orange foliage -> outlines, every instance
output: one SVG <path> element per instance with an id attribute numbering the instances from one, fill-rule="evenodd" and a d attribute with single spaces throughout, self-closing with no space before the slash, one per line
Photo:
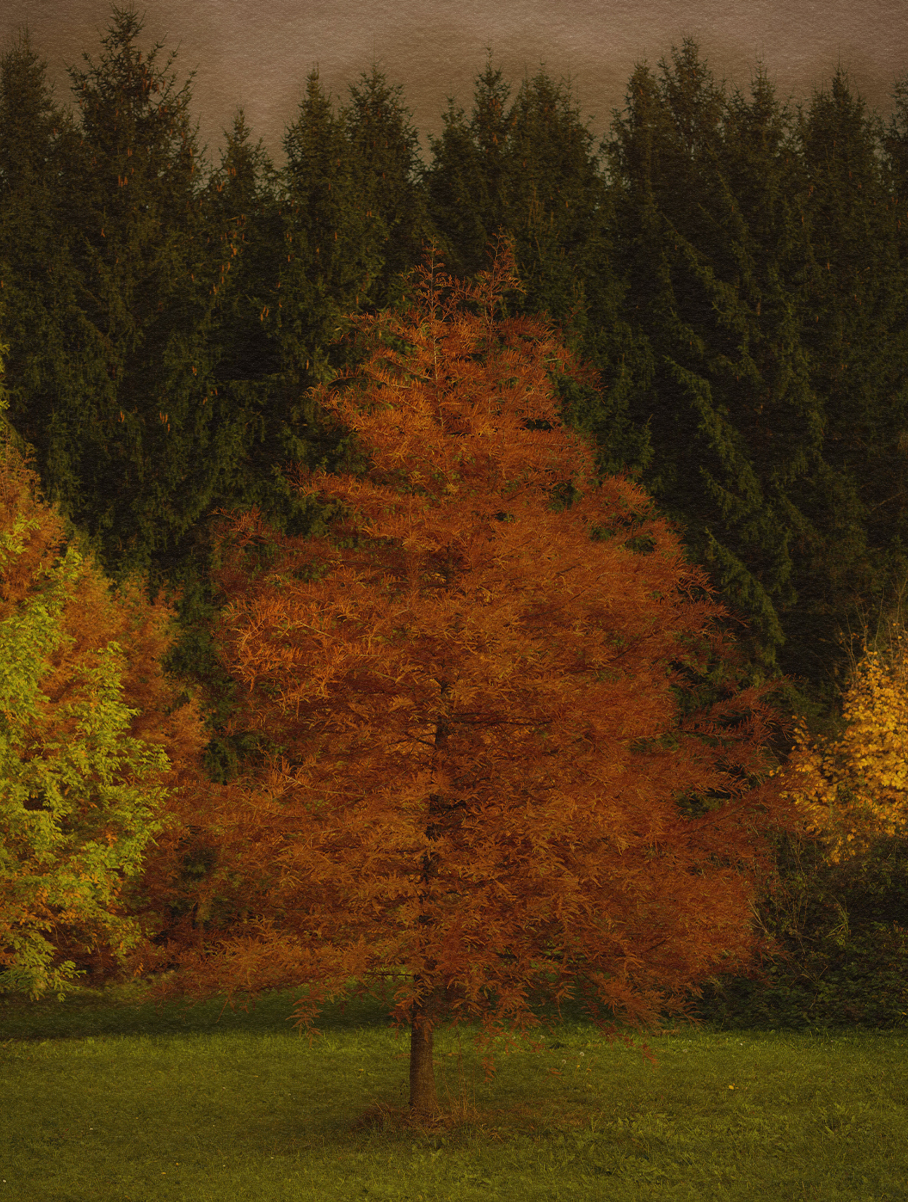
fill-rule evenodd
<path id="1" fill-rule="evenodd" d="M 734 657 L 716 624 L 723 611 L 705 592 L 705 575 L 687 563 L 677 535 L 636 485 L 618 477 L 597 484 L 589 444 L 561 424 L 552 376 L 580 372 L 557 335 L 542 321 L 501 317 L 504 296 L 518 285 L 506 250 L 475 286 L 451 281 L 432 263 L 422 270 L 410 311 L 358 319 L 373 349 L 366 365 L 317 398 L 355 431 L 371 462 L 366 476 L 301 475 L 300 491 L 339 503 L 330 535 L 288 539 L 269 531 L 254 512 L 236 520 L 223 544 L 222 583 L 229 599 L 219 637 L 246 700 L 239 724 L 265 732 L 277 748 L 219 821 L 220 854 L 241 881 L 249 922 L 204 946 L 165 949 L 181 966 L 160 992 L 250 992 L 269 987 L 305 986 L 295 1016 L 309 1026 L 323 1000 L 398 972 L 392 1018 L 411 1028 L 411 1106 L 420 1113 L 435 1106 L 430 1034 L 439 1023 L 483 1020 L 485 1036 L 533 1026 L 532 995 L 564 999 L 580 988 L 596 1021 L 608 1027 L 602 1010 L 641 1026 L 684 1008 L 684 994 L 710 974 L 749 962 L 757 945 L 748 907 L 772 868 L 764 832 L 795 820 L 770 774 L 768 687 L 737 692 L 733 683 L 711 710 L 684 717 L 679 700 L 696 665 Z M 551 490 L 571 480 L 580 494 L 557 512 Z M 680 803 L 690 797 L 712 798 L 712 809 L 693 818 Z"/>

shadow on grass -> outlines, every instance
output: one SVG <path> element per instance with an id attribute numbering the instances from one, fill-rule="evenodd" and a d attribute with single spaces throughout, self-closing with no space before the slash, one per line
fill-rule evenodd
<path id="1" fill-rule="evenodd" d="M 245 999 L 235 998 L 233 1008 L 223 996 L 196 1002 L 180 999 L 159 1003 L 138 1000 L 144 991 L 140 985 L 78 989 L 61 1001 L 53 997 L 34 1002 L 24 998 L 0 998 L 0 1038 L 17 1040 L 82 1038 L 104 1035 L 160 1035 L 234 1031 L 265 1034 L 294 1033 L 291 1017 L 297 990 L 269 991 L 247 1001 L 248 1009 L 244 1008 Z M 316 1024 L 321 1028 L 342 1029 L 377 1026 L 387 1022 L 388 1009 L 379 998 L 351 998 L 343 1011 L 341 1002 L 326 1007 Z"/>
<path id="2" fill-rule="evenodd" d="M 264 992 L 253 998 L 235 996 L 231 1007 L 225 995 L 201 1001 L 177 999 L 160 1002 L 143 1000 L 148 983 L 136 982 L 75 989 L 60 1002 L 54 995 L 35 1001 L 19 996 L 0 997 L 0 1040 L 39 1040 L 76 1039 L 109 1035 L 162 1035 L 238 1031 L 248 1033 L 297 1035 L 292 1018 L 293 1007 L 302 990 L 277 990 Z M 379 984 L 373 993 L 358 997 L 351 993 L 346 999 L 326 1005 L 314 1021 L 321 1032 L 390 1027 L 393 987 L 389 982 L 386 999 L 381 996 Z M 545 1025 L 533 1030 L 544 1040 L 550 1023 L 590 1021 L 582 1002 L 572 998 L 562 1003 L 560 1010 L 537 997 L 532 1003 L 533 1011 Z"/>

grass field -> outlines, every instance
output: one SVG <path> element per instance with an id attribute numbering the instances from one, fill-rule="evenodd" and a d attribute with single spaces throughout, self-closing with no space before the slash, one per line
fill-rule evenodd
<path id="1" fill-rule="evenodd" d="M 620 1042 L 610 1046 L 596 1028 L 568 1015 L 538 1054 L 525 1047 L 499 1058 L 495 1078 L 487 1084 L 470 1033 L 441 1032 L 436 1039 L 440 1095 L 449 1094 L 459 1122 L 420 1132 L 406 1130 L 395 1117 L 407 1101 L 407 1040 L 390 1026 L 381 1003 L 367 999 L 325 1012 L 313 1046 L 288 1024 L 292 994 L 267 994 L 250 1013 L 209 1002 L 195 1007 L 136 1005 L 128 995 L 84 992 L 64 1002 L 7 1000 L 0 1005 L 0 1202 L 327 1202 L 354 1199 L 424 1202 L 602 1200 L 606 1202 L 730 1199 L 766 1202 L 899 1202 L 908 1196 L 908 1032 L 721 1032 L 683 1027 L 650 1040 L 657 1067 Z"/>

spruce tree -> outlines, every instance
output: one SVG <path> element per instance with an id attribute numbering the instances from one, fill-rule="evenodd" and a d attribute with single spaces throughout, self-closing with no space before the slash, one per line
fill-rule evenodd
<path id="1" fill-rule="evenodd" d="M 427 173 L 430 212 L 443 246 L 467 273 L 484 269 L 494 237 L 503 230 L 510 234 L 526 293 L 522 305 L 529 312 L 546 312 L 561 322 L 577 316 L 584 308 L 584 285 L 595 275 L 589 252 L 595 246 L 601 250 L 604 236 L 605 188 L 592 138 L 566 83 L 554 81 L 543 72 L 524 80 L 509 107 L 510 87 L 489 61 L 475 81 L 473 108 L 469 118 L 450 101 L 441 138 L 431 140 L 434 159 Z"/>
<path id="2" fill-rule="evenodd" d="M 598 463 L 603 475 L 621 469 L 637 475 L 650 454 L 647 430 L 635 427 L 629 418 L 629 384 L 643 350 L 625 316 L 623 287 L 614 267 L 613 212 L 610 194 L 594 140 L 565 81 L 556 82 L 543 72 L 523 80 L 507 118 L 505 195 L 507 225 L 525 292 L 513 302 L 522 312 L 546 315 L 560 324 L 571 346 L 602 375 L 599 387 L 578 387 L 575 381 L 560 381 L 564 417 L 575 427 L 593 435 L 598 448 Z"/>
<path id="3" fill-rule="evenodd" d="M 381 270 L 381 225 L 377 214 L 370 214 L 366 198 L 359 194 L 356 168 L 343 117 L 335 112 L 332 100 L 324 91 L 316 69 L 307 78 L 306 94 L 283 140 L 287 160 L 283 175 L 282 208 L 286 257 L 280 283 L 282 291 L 275 316 L 279 330 L 283 374 L 288 390 L 299 391 L 330 377 L 340 361 L 337 347 L 347 327 L 347 317 L 365 302 Z"/>
<path id="4" fill-rule="evenodd" d="M 803 335 L 813 386 L 825 403 L 824 455 L 830 496 L 824 573 L 833 584 L 831 606 L 854 620 L 859 602 L 875 605 L 890 600 L 908 573 L 908 494 L 905 487 L 905 432 L 908 428 L 908 325 L 908 270 L 898 212 L 898 178 L 891 180 L 883 155 L 884 132 L 878 118 L 871 116 L 843 70 L 838 70 L 829 89 L 818 91 L 797 124 L 806 188 L 803 212 L 810 239 L 810 261 L 803 291 Z"/>
<path id="5" fill-rule="evenodd" d="M 26 32 L 0 58 L 0 289 L 2 336 L 8 347 L 5 366 L 11 416 L 17 435 L 36 450 L 40 462 L 47 463 L 55 399 L 67 385 L 69 353 L 75 321 L 75 278 L 66 235 L 69 216 L 62 176 L 64 160 L 71 154 L 76 133 L 72 119 L 54 103 L 45 67 Z"/>
<path id="6" fill-rule="evenodd" d="M 372 308 L 382 309 L 398 300 L 403 293 L 400 278 L 417 264 L 430 231 L 419 151 L 418 133 L 412 125 L 410 111 L 404 106 L 401 86 L 390 86 L 384 73 L 374 66 L 370 72 L 362 74 L 358 83 L 350 86 L 350 101 L 342 113 L 346 134 L 352 153 L 357 192 L 366 208 L 366 216 L 380 223 L 374 227 L 379 235 L 382 266 L 369 293 Z"/>
<path id="7" fill-rule="evenodd" d="M 429 209 L 446 261 L 458 275 L 473 276 L 487 265 L 487 251 L 496 234 L 508 227 L 507 171 L 507 146 L 510 122 L 506 105 L 511 90 L 499 69 L 494 69 L 490 60 L 475 82 L 473 108 L 470 118 L 451 98 L 443 118 L 443 131 L 439 139 L 431 138 L 432 162 L 426 176 L 429 196 Z"/>
<path id="8" fill-rule="evenodd" d="M 200 201 L 207 273 L 219 269 L 205 341 L 212 381 L 210 392 L 243 426 L 243 454 L 209 510 L 198 516 L 181 547 L 182 556 L 169 581 L 180 589 L 179 606 L 183 637 L 168 659 L 169 668 L 204 693 L 211 731 L 206 765 L 214 780 L 231 780 L 254 743 L 241 731 L 225 729 L 233 710 L 233 685 L 214 652 L 210 633 L 218 605 L 211 588 L 212 540 L 222 512 L 257 506 L 278 530 L 295 536 L 319 528 L 319 505 L 297 496 L 288 485 L 289 475 L 300 466 L 323 466 L 345 458 L 344 435 L 308 395 L 313 384 L 337 372 L 339 340 L 352 310 L 365 303 L 382 262 L 377 251 L 379 222 L 368 215 L 365 197 L 357 195 L 354 161 L 344 126 L 314 71 L 308 78 L 306 96 L 285 136 L 286 167 L 276 172 L 260 143 L 254 145 L 242 111 L 236 115 L 217 166 L 206 182 Z"/>
<path id="9" fill-rule="evenodd" d="M 68 139 L 55 184 L 67 207 L 66 223 L 57 230 L 66 267 L 58 303 L 60 336 L 44 372 L 49 402 L 36 443 L 39 469 L 48 492 L 74 524 L 88 532 L 107 570 L 116 573 L 142 567 L 166 573 L 179 555 L 179 545 L 201 513 L 207 512 L 244 452 L 243 417 L 224 407 L 212 377 L 209 332 L 222 269 L 204 250 L 200 217 L 198 151 L 189 113 L 190 85 L 179 86 L 170 70 L 174 55 L 161 64 L 159 45 L 145 55 L 138 45 L 142 24 L 134 12 L 115 9 L 98 63 L 85 54 L 85 68 L 70 70 L 79 113 L 78 140 Z M 14 378 L 12 419 L 29 439 L 29 401 L 35 388 Z"/>
<path id="10" fill-rule="evenodd" d="M 214 381 L 232 411 L 247 414 L 246 451 L 242 471 L 235 476 L 227 493 L 231 504 L 260 504 L 277 519 L 286 502 L 279 482 L 281 467 L 293 458 L 292 435 L 285 411 L 279 324 L 271 315 L 280 313 L 282 267 L 286 259 L 279 193 L 279 176 L 261 143 L 253 144 L 243 111 L 239 109 L 226 136 L 219 164 L 208 178 L 202 200 L 207 246 L 213 261 L 230 265 L 222 275 L 210 336 Z"/>
<path id="11" fill-rule="evenodd" d="M 461 274 L 475 273 L 485 266 L 497 235 L 503 232 L 510 238 L 525 291 L 508 301 L 518 312 L 547 314 L 562 325 L 569 343 L 609 381 L 604 388 L 577 387 L 576 382 L 564 380 L 559 384 L 566 418 L 596 438 L 602 472 L 625 469 L 636 475 L 649 456 L 647 433 L 628 418 L 630 384 L 645 348 L 623 315 L 623 287 L 612 266 L 611 201 L 594 142 L 565 81 L 556 82 L 543 72 L 524 80 L 509 107 L 510 87 L 490 62 L 476 80 L 471 116 L 450 101 L 441 138 L 432 140 L 433 161 L 426 174 L 430 212 L 446 257 Z"/>
<path id="12" fill-rule="evenodd" d="M 714 81 L 694 42 L 688 41 L 662 65 L 660 78 L 639 66 L 629 88 L 627 113 L 616 120 L 610 147 L 619 258 L 627 291 L 629 318 L 651 346 L 650 372 L 642 373 L 632 407 L 636 421 L 647 428 L 654 453 L 642 479 L 668 513 L 682 525 L 690 554 L 705 564 L 724 599 L 751 630 L 750 649 L 756 679 L 792 671 L 809 691 L 822 687 L 845 599 L 827 600 L 837 586 L 824 562 L 828 518 L 839 495 L 824 455 L 825 403 L 812 376 L 804 345 L 801 302 L 810 261 L 809 232 L 802 220 L 803 186 L 788 113 L 777 102 L 766 76 L 758 72 L 749 97 L 729 96 Z"/>
<path id="13" fill-rule="evenodd" d="M 523 81 L 508 115 L 506 195 L 508 229 L 515 237 L 515 253 L 520 275 L 527 288 L 525 306 L 531 312 L 546 312 L 559 323 L 573 318 L 582 322 L 585 284 L 606 266 L 599 260 L 591 260 L 587 252 L 596 241 L 604 249 L 605 186 L 596 157 L 593 137 L 581 118 L 568 86 L 542 73 Z"/>

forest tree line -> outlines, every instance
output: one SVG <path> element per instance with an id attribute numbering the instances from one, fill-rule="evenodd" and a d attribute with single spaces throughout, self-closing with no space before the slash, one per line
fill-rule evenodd
<path id="1" fill-rule="evenodd" d="M 762 70 L 746 94 L 718 84 L 691 40 L 653 69 L 638 65 L 608 135 L 597 145 L 566 84 L 541 73 L 512 87 L 490 63 L 477 75 L 470 112 L 451 102 L 425 162 L 401 89 L 372 67 L 335 103 L 313 71 L 275 166 L 239 111 L 216 163 L 205 161 L 192 114 L 191 81 L 181 80 L 163 46 L 145 52 L 137 14 L 115 9 L 101 52 L 70 71 L 74 105 L 55 102 L 38 49 L 24 36 L 4 52 L 0 66 L 0 321 L 10 424 L 75 539 L 119 582 L 144 574 L 150 592 L 176 595 L 181 634 L 167 667 L 204 705 L 211 780 L 230 781 L 255 741 L 229 726 L 233 689 L 208 636 L 218 602 L 211 561 L 217 511 L 258 511 L 282 536 L 320 535 L 332 514 L 289 486 L 294 469 L 365 471 L 356 436 L 317 404 L 318 391 L 356 363 L 355 319 L 400 307 L 428 247 L 459 278 L 476 277 L 503 236 L 512 248 L 522 288 L 507 295 L 509 313 L 551 317 L 595 377 L 557 379 L 564 421 L 593 440 L 600 478 L 627 473 L 677 527 L 690 563 L 704 566 L 746 653 L 748 683 L 790 677 L 784 705 L 819 729 L 838 726 L 845 666 L 868 611 L 892 612 L 908 577 L 908 336 L 908 84 L 894 83 L 895 110 L 887 125 L 868 109 L 841 70 L 801 108 L 782 103 Z"/>
<path id="2" fill-rule="evenodd" d="M 216 165 L 203 161 L 192 116 L 192 94 L 161 50 L 143 53 L 139 18 L 117 10 L 100 55 L 71 70 L 74 108 L 55 104 L 38 51 L 24 38 L 4 53 L 0 75 L 0 315 L 12 425 L 31 448 L 48 497 L 93 541 L 108 572 L 138 567 L 171 584 L 198 571 L 211 511 L 257 504 L 283 529 L 303 530 L 316 519 L 297 506 L 284 484 L 288 465 L 340 462 L 353 448 L 310 403 L 308 390 L 344 368 L 350 316 L 391 306 L 430 240 L 455 276 L 470 277 L 483 267 L 499 230 L 511 236 L 525 293 L 512 298 L 515 311 L 546 314 L 563 324 L 572 347 L 600 373 L 599 386 L 564 396 L 566 417 L 595 438 L 602 473 L 629 472 L 680 527 L 692 560 L 705 566 L 725 602 L 746 620 L 755 672 L 799 677 L 806 697 L 829 704 L 839 631 L 858 627 L 861 608 L 890 604 L 906 576 L 908 189 L 908 98 L 900 85 L 888 127 L 869 111 L 841 72 L 802 109 L 791 111 L 760 72 L 747 95 L 721 88 L 690 41 L 655 70 L 638 66 L 608 137 L 597 147 L 567 87 L 541 73 L 513 90 L 491 64 L 478 76 L 470 113 L 451 103 L 426 164 L 401 91 L 376 68 L 353 84 L 346 104 L 334 105 L 313 71 L 276 169 L 238 113 Z"/>

